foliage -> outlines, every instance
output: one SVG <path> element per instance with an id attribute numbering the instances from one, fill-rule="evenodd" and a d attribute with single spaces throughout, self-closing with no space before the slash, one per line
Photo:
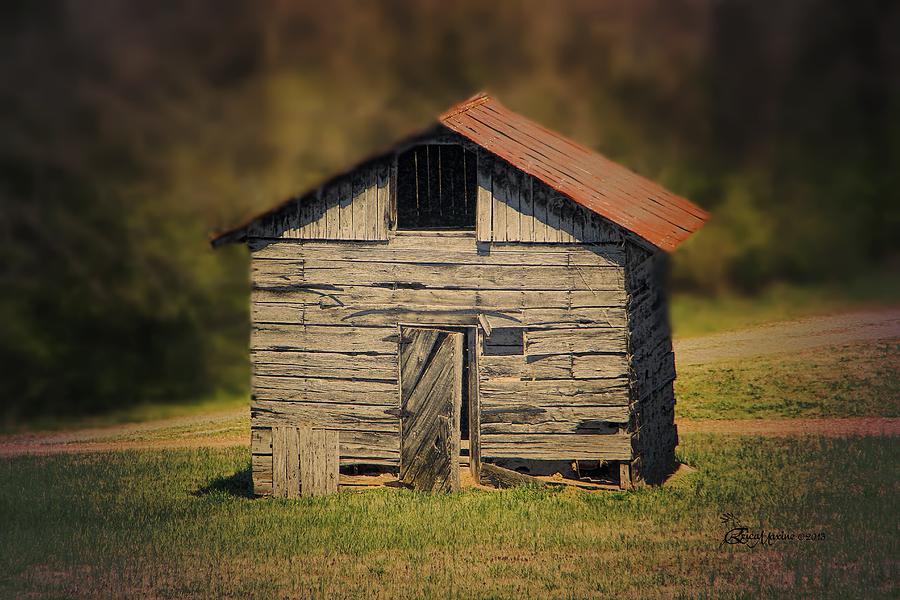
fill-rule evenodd
<path id="1" fill-rule="evenodd" d="M 669 486 L 630 493 L 594 493 L 527 488 L 497 492 L 467 491 L 446 495 L 428 495 L 390 488 L 296 501 L 249 498 L 246 450 L 205 450 L 15 458 L 1 465 L 0 593 L 98 597 L 110 596 L 333 597 L 640 597 L 892 597 L 896 592 L 893 482 L 897 481 L 897 445 L 887 438 L 726 438 L 687 436 L 680 449 L 680 459 L 698 469 Z M 824 533 L 825 539 L 752 548 L 722 545 L 725 529 L 719 517 L 729 511 L 748 526 L 773 531 Z"/>
<path id="2" fill-rule="evenodd" d="M 774 279 L 835 280 L 860 264 L 888 259 L 898 251 L 898 122 L 896 5 L 818 0 L 775 7 L 741 1 L 646 2 L 623 11 L 614 1 L 575 0 L 542 8 L 526 2 L 274 2 L 219 1 L 86 3 L 63 0 L 36 3 L 16 0 L 0 7 L 0 261 L 5 292 L 0 299 L 0 356 L 6 373 L 0 384 L 7 421 L 37 414 L 97 412 L 121 405 L 246 392 L 246 258 L 239 247 L 212 254 L 205 242 L 208 234 L 259 211 L 420 125 L 448 105 L 483 87 L 497 93 L 510 107 L 600 150 L 712 210 L 713 220 L 675 258 L 675 284 L 693 290 L 754 289 Z"/>

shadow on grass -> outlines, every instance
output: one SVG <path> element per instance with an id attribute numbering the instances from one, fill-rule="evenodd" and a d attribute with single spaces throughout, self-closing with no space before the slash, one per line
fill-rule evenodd
<path id="1" fill-rule="evenodd" d="M 217 493 L 221 493 L 235 497 L 246 498 L 254 498 L 251 470 L 250 466 L 247 467 L 229 476 L 225 476 L 219 477 L 213 480 L 207 485 L 200 488 L 192 494 L 199 497 Z"/>

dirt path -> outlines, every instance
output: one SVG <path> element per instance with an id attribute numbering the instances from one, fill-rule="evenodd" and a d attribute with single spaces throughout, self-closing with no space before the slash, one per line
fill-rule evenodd
<path id="1" fill-rule="evenodd" d="M 852 417 L 848 418 L 797 418 L 773 419 L 704 420 L 681 419 L 677 420 L 679 433 L 705 433 L 775 437 L 802 435 L 817 435 L 829 437 L 866 436 L 900 436 L 900 418 L 872 417 Z M 36 435 L 11 437 L 0 441 L 0 456 L 5 457 L 28 455 L 42 455 L 133 450 L 152 450 L 207 447 L 217 448 L 249 445 L 249 437 L 246 432 L 215 437 L 192 435 L 171 439 L 161 439 L 89 441 L 65 441 L 61 438 Z"/>
<path id="2" fill-rule="evenodd" d="M 11 456 L 28 454 L 41 455 L 61 453 L 96 452 L 135 449 L 155 449 L 197 447 L 222 447 L 249 444 L 249 411 L 246 407 L 231 411 L 173 418 L 134 424 L 125 424 L 99 428 L 91 428 L 52 432 L 38 432 L 0 436 L 0 456 Z"/>
<path id="3" fill-rule="evenodd" d="M 745 330 L 679 340 L 674 343 L 677 366 L 695 365 L 762 355 L 801 351 L 818 347 L 839 345 L 856 342 L 900 338 L 900 309 L 858 312 L 808 318 L 765 325 Z"/>
<path id="4" fill-rule="evenodd" d="M 242 408 L 238 410 L 132 424 L 54 432 L 41 432 L 0 436 L 0 456 L 35 455 L 122 450 L 240 446 L 249 444 L 249 409 Z M 745 330 L 680 340 L 675 343 L 678 366 L 702 364 L 739 358 L 796 351 L 862 341 L 900 338 L 900 308 L 816 317 L 767 325 Z M 862 418 L 715 420 L 679 420 L 679 431 L 686 433 L 701 432 L 774 436 L 795 435 L 900 435 L 900 418 Z"/>
<path id="5" fill-rule="evenodd" d="M 703 420 L 678 419 L 677 423 L 679 433 L 710 433 L 730 435 L 743 435 L 781 437 L 796 435 L 819 435 L 829 437 L 868 436 L 900 436 L 900 418 L 876 417 L 849 417 L 847 418 L 796 418 L 772 419 Z"/>

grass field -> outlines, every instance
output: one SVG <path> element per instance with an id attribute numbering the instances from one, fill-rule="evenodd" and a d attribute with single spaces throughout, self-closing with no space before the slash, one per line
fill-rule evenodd
<path id="1" fill-rule="evenodd" d="M 387 488 L 298 501 L 250 498 L 245 449 L 167 451 L 15 458 L 1 464 L 0 596 L 7 597 L 29 592 L 48 598 L 129 596 L 184 597 L 427 597 L 489 598 L 618 596 L 739 598 L 752 596 L 891 597 L 896 593 L 897 559 L 896 510 L 898 447 L 891 438 L 820 439 L 814 438 L 775 439 L 686 436 L 679 449 L 680 459 L 698 469 L 669 486 L 630 493 L 595 493 L 525 488 L 500 492 L 472 491 L 433 496 Z M 821 536 L 825 539 L 784 541 L 753 547 L 723 544 L 726 511 L 751 528 Z"/>
<path id="2" fill-rule="evenodd" d="M 747 328 L 765 323 L 847 311 L 895 307 L 900 305 L 900 274 L 896 268 L 885 267 L 830 283 L 806 284 L 775 283 L 752 294 L 725 293 L 713 297 L 692 295 L 688 293 L 674 293 L 671 302 L 671 314 L 675 338 L 690 337 Z"/>
<path id="3" fill-rule="evenodd" d="M 680 417 L 700 419 L 728 419 L 796 417 L 900 416 L 900 340 L 821 348 L 790 355 L 781 354 L 737 361 L 680 367 L 675 384 L 677 401 L 676 414 Z"/>

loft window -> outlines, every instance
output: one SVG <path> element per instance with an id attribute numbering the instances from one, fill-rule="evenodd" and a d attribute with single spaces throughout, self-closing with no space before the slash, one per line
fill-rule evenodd
<path id="1" fill-rule="evenodd" d="M 476 190 L 476 154 L 459 145 L 429 144 L 415 147 L 399 155 L 397 165 L 397 229 L 475 229 Z"/>

